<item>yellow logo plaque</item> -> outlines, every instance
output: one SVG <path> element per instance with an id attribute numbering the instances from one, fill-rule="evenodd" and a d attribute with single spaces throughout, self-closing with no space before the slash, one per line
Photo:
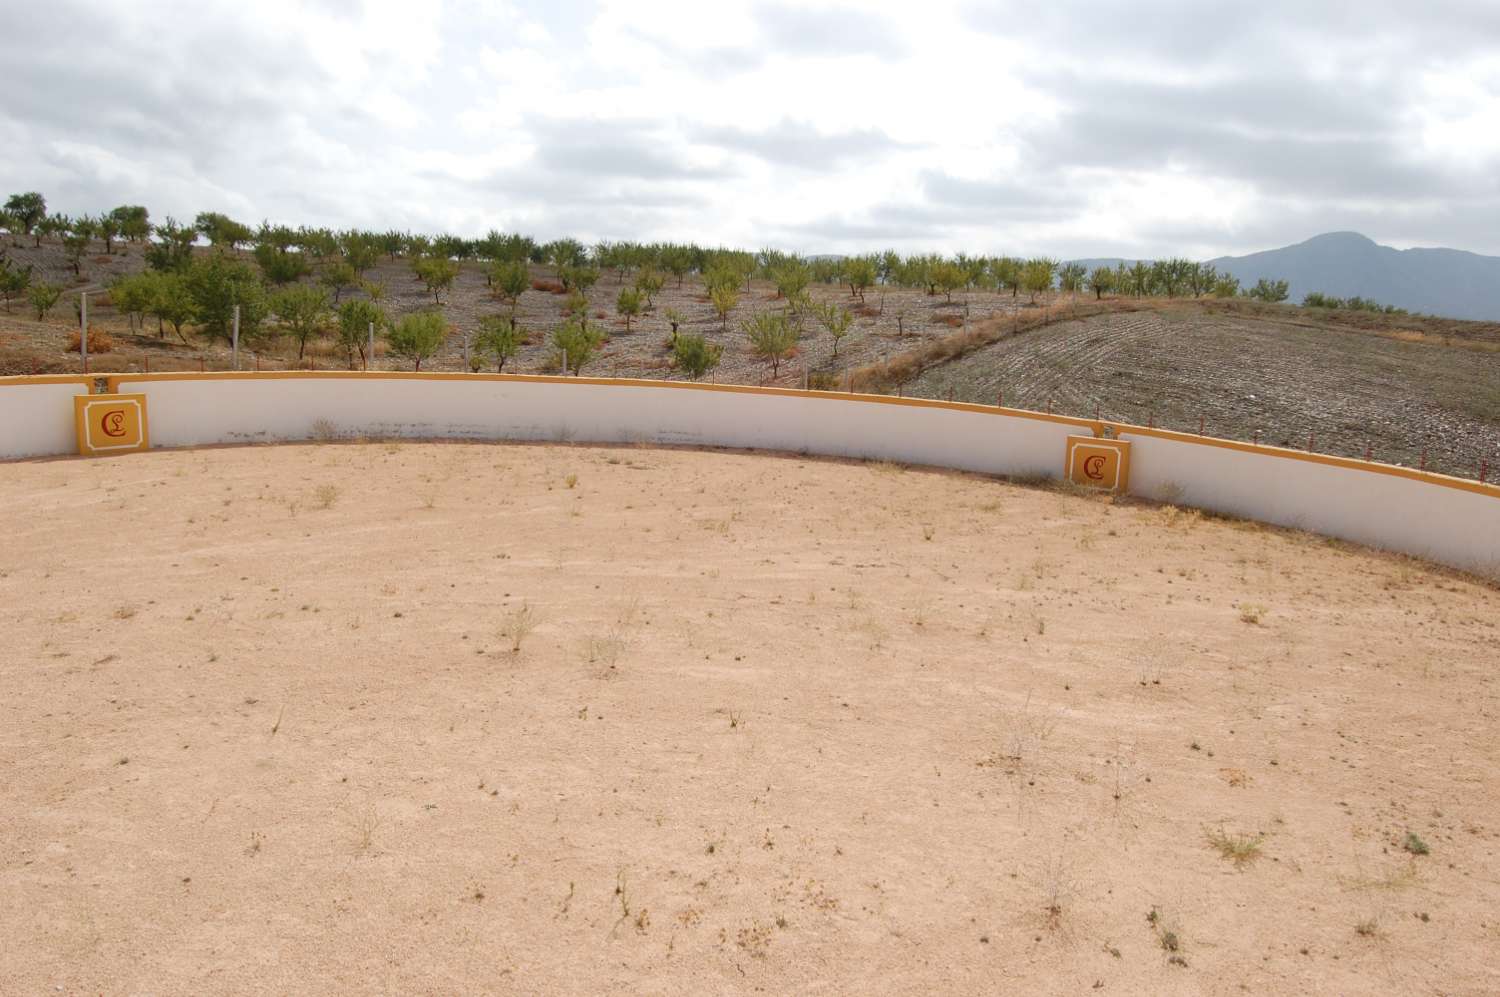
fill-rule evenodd
<path id="1" fill-rule="evenodd" d="M 1072 482 L 1087 487 L 1099 488 L 1115 492 L 1124 492 L 1128 486 L 1130 451 L 1131 443 L 1122 440 L 1070 436 L 1067 440 L 1065 475 Z"/>
<path id="2" fill-rule="evenodd" d="M 146 396 L 142 394 L 91 394 L 74 396 L 76 429 L 79 453 L 83 455 L 95 455 L 145 450 L 149 447 L 147 424 Z"/>

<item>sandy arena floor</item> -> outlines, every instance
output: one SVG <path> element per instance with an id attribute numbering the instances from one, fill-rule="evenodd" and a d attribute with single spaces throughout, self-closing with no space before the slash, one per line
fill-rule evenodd
<path id="1" fill-rule="evenodd" d="M 615 448 L 374 443 L 214 450 L 0 465 L 0 787 L 0 990 L 7 994 L 654 993 L 1500 993 L 1499 592 L 1448 573 L 1308 537 L 959 475 L 778 456 Z M 525 606 L 537 624 L 513 653 L 516 612 Z"/>

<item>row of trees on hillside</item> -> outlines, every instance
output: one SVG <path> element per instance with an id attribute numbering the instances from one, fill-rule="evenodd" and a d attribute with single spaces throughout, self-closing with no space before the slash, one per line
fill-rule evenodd
<path id="1" fill-rule="evenodd" d="M 755 277 L 772 281 L 782 295 L 793 295 L 813 283 L 847 285 L 851 298 L 861 299 L 876 286 L 911 287 L 948 298 L 961 291 L 990 291 L 1031 298 L 1052 291 L 1137 296 L 1251 296 L 1276 301 L 1274 281 L 1241 292 L 1238 281 L 1209 265 L 1178 258 L 1092 269 L 1047 258 L 969 255 L 901 254 L 893 250 L 858 256 L 809 258 L 773 249 L 756 252 L 673 243 L 602 242 L 590 246 L 570 237 L 542 243 L 524 235 L 491 231 L 482 238 L 284 226 L 266 222 L 255 228 L 217 212 L 201 212 L 189 225 L 170 218 L 153 226 L 146 207 L 124 205 L 95 216 L 49 215 L 43 194 L 29 192 L 11 195 L 0 212 L 0 225 L 14 240 L 61 237 L 74 270 L 96 240 L 110 254 L 116 241 L 145 242 L 152 267 L 171 270 L 199 244 L 230 250 L 249 250 L 268 284 L 281 286 L 316 275 L 335 298 L 360 282 L 381 258 L 409 260 L 438 303 L 466 260 L 482 263 L 491 288 L 503 273 L 523 273 L 526 263 L 553 266 L 565 288 L 587 289 L 608 273 L 623 285 L 630 273 L 651 273 L 657 291 L 670 279 L 679 287 L 688 275 L 731 275 L 740 291 Z M 520 277 L 512 278 L 509 294 L 520 295 Z M 652 288 L 637 288 L 649 299 Z"/>
<path id="2" fill-rule="evenodd" d="M 871 288 L 908 287 L 951 301 L 954 294 L 987 291 L 1035 300 L 1046 293 L 1229 297 L 1243 293 L 1272 302 L 1286 299 L 1286 283 L 1265 281 L 1242 293 L 1236 280 L 1209 265 L 1178 259 L 1088 269 L 1046 258 L 880 254 L 809 258 L 768 248 L 757 252 L 664 243 L 605 242 L 590 246 L 569 238 L 540 243 L 524 235 L 491 232 L 482 239 L 260 224 L 254 228 L 218 212 L 202 212 L 188 225 L 170 217 L 153 225 L 146 207 L 125 205 L 97 216 L 50 215 L 41 193 L 12 194 L 0 212 L 0 224 L 16 246 L 58 236 L 75 273 L 96 242 L 109 254 L 120 240 L 141 244 L 146 270 L 111 282 L 111 299 L 136 328 L 154 318 L 158 337 L 174 335 L 186 343 L 189 325 L 211 341 L 229 341 L 237 309 L 241 340 L 252 348 L 273 336 L 289 337 L 302 361 L 312 340 L 332 334 L 351 367 L 367 361 L 372 329 L 392 353 L 419 368 L 442 348 L 451 332 L 439 309 L 466 262 L 483 274 L 490 293 L 506 311 L 483 317 L 464 342 L 474 369 L 492 362 L 500 372 L 523 345 L 536 339 L 518 324 L 517 307 L 523 294 L 535 287 L 563 294 L 563 320 L 549 337 L 553 367 L 577 374 L 596 356 L 608 333 L 591 321 L 590 290 L 613 281 L 614 308 L 628 332 L 670 282 L 698 279 L 724 333 L 752 278 L 771 282 L 783 307 L 752 315 L 739 324 L 750 350 L 775 376 L 806 335 L 819 328 L 828 335 L 835 358 Z M 429 309 L 395 319 L 386 313 L 386 285 L 370 277 L 378 263 L 402 258 L 432 298 Z M 722 346 L 680 331 L 685 317 L 669 307 L 663 315 L 672 332 L 666 346 L 680 370 L 695 378 L 704 376 L 722 360 Z M 31 279 L 32 269 L 8 263 L 0 246 L 0 294 L 7 307 L 23 293 L 43 318 L 63 289 Z M 847 286 L 849 306 L 811 298 L 813 284 Z M 554 269 L 556 281 L 536 281 L 529 267 L 542 262 Z"/>

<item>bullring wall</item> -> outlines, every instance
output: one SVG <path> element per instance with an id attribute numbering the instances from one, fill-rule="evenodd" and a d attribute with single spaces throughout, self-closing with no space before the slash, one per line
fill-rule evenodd
<path id="1" fill-rule="evenodd" d="M 144 394 L 149 401 L 151 443 L 165 447 L 302 440 L 332 436 L 643 443 L 781 450 L 937 466 L 988 474 L 1060 477 L 1068 436 L 1116 435 L 1132 444 L 1130 489 L 1133 494 L 1334 536 L 1485 573 L 1500 571 L 1500 487 L 1397 467 L 1136 427 L 962 403 L 744 386 L 541 376 L 335 372 L 136 374 L 109 376 L 110 389 Z M 86 378 L 0 378 L 0 459 L 75 452 L 71 395 L 88 390 Z"/>

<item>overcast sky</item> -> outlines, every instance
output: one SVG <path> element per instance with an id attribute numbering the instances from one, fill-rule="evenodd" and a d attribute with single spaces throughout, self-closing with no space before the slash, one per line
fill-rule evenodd
<path id="1" fill-rule="evenodd" d="M 490 227 L 548 238 L 679 240 L 819 253 L 887 248 L 1091 256 L 1215 255 L 1265 249 L 1346 228 L 1398 246 L 1446 245 L 1500 255 L 1500 0 L 1200 0 L 808 3 L 412 0 L 359 3 L 340 0 L 162 3 L 9 2 L 0 39 L 0 174 L 5 190 L 42 189 L 54 209 L 75 213 L 143 202 L 157 219 L 218 209 L 242 220 L 481 234 Z"/>

